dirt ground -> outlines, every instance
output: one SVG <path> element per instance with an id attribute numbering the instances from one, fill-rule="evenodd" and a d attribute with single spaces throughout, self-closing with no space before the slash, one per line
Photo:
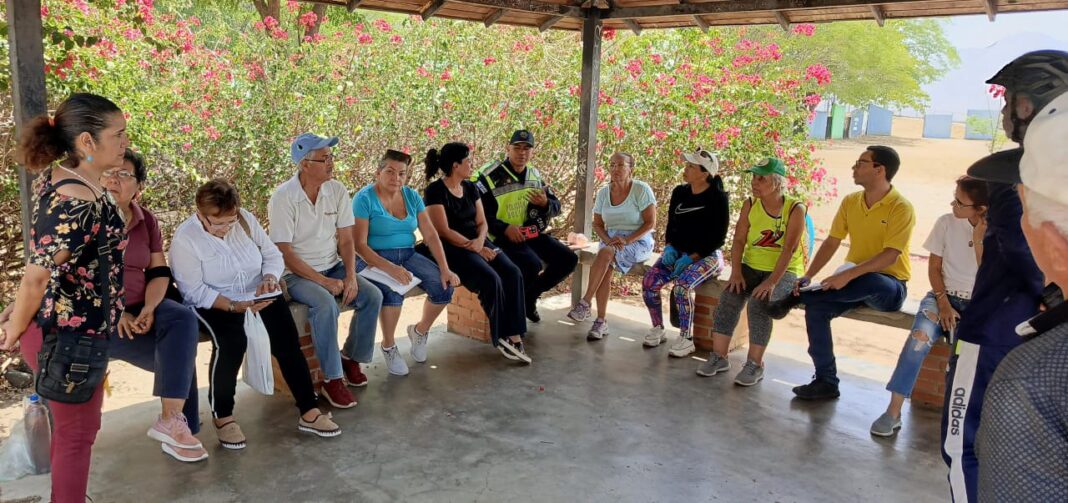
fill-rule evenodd
<path id="1" fill-rule="evenodd" d="M 921 246 L 936 218 L 950 210 L 954 182 L 972 162 L 987 154 L 988 143 L 982 141 L 921 139 L 917 138 L 886 137 L 839 140 L 822 144 L 817 154 L 830 174 L 838 178 L 840 197 L 857 190 L 851 179 L 851 166 L 867 144 L 883 144 L 892 146 L 900 153 L 903 164 L 894 184 L 916 206 L 917 222 L 912 241 L 913 280 L 909 282 L 909 297 L 921 298 L 928 290 L 926 253 Z M 841 356 L 868 363 L 873 378 L 888 378 L 905 334 L 899 330 L 851 320 L 838 320 L 835 324 L 837 351 Z M 151 401 L 152 376 L 123 362 L 113 362 L 110 375 L 111 392 L 104 402 L 104 410 L 115 410 L 136 403 Z M 777 346 L 789 351 L 798 358 L 804 358 L 805 334 L 803 317 L 795 313 L 778 324 L 770 351 L 775 351 Z M 0 386 L 0 440 L 9 437 L 11 427 L 21 416 L 20 400 L 24 394 Z M 820 237 L 825 235 L 838 204 L 835 200 L 813 208 L 812 212 Z M 202 390 L 207 388 L 207 366 L 211 347 L 203 342 L 198 353 L 198 374 Z M 413 318 L 418 315 L 419 304 L 412 303 L 404 309 L 404 318 Z M 826 271 L 831 271 L 844 260 L 845 252 L 840 250 Z M 342 320 L 341 332 L 346 333 L 350 314 L 345 314 Z M 442 330 L 445 321 L 443 315 L 436 330 Z M 641 303 L 636 296 L 628 304 Z"/>

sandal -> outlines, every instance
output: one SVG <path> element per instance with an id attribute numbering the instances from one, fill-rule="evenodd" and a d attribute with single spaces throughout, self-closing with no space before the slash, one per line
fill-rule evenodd
<path id="1" fill-rule="evenodd" d="M 231 420 L 220 426 L 216 426 L 218 440 L 223 447 L 232 450 L 238 450 L 246 448 L 246 438 L 236 422 Z"/>
<path id="2" fill-rule="evenodd" d="M 325 414 L 320 411 L 319 415 L 312 421 L 306 421 L 301 416 L 298 420 L 298 430 L 301 431 L 311 433 L 324 438 L 335 437 L 341 434 L 341 428 L 335 423 Z"/>

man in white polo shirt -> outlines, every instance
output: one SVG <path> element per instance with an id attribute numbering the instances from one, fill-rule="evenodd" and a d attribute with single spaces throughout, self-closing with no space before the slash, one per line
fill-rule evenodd
<path id="1" fill-rule="evenodd" d="M 308 306 L 314 346 L 325 378 L 323 393 L 331 404 L 340 408 L 353 407 L 356 403 L 346 386 L 364 386 L 368 382 L 359 365 L 372 360 L 378 315 L 383 298 L 379 289 L 355 272 L 356 257 L 352 234 L 354 219 L 350 206 L 350 196 L 343 184 L 333 179 L 334 160 L 331 150 L 340 140 L 306 133 L 296 138 L 291 147 L 291 158 L 298 167 L 296 175 L 276 189 L 269 202 L 270 236 L 283 254 L 286 268 L 285 282 L 292 300 Z M 338 329 L 339 303 L 354 306 L 356 313 L 342 351 L 338 347 Z"/>

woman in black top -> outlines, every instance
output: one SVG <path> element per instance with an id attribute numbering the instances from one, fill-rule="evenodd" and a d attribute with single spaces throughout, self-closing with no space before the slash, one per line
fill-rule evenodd
<path id="1" fill-rule="evenodd" d="M 526 331 L 523 281 L 521 272 L 513 262 L 487 239 L 488 226 L 478 190 L 470 180 L 473 169 L 470 149 L 466 144 L 455 142 L 428 151 L 425 162 L 426 179 L 430 180 L 440 171 L 444 176 L 428 185 L 423 196 L 428 214 L 443 243 L 446 258 L 452 270 L 459 276 L 464 287 L 477 294 L 488 320 L 493 344 L 509 359 L 530 363 L 532 359 L 525 353 L 522 338 Z"/>
<path id="2" fill-rule="evenodd" d="M 729 223 L 729 197 L 723 186 L 722 178 L 717 175 L 719 166 L 716 155 L 699 148 L 694 154 L 684 154 L 686 165 L 683 172 L 685 183 L 676 187 L 671 194 L 669 207 L 664 251 L 652 269 L 647 272 L 643 280 L 643 299 L 650 313 L 652 325 L 644 340 L 645 346 L 654 347 L 667 340 L 662 317 L 660 289 L 673 279 L 672 297 L 678 309 L 680 334 L 678 341 L 670 347 L 669 356 L 684 357 L 695 351 L 691 330 L 693 306 L 692 296 L 695 289 L 706 280 L 717 277 L 724 267 L 724 260 L 720 248 L 724 244 Z"/>

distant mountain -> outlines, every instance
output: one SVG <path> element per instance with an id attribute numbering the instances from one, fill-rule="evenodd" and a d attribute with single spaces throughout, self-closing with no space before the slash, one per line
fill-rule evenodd
<path id="1" fill-rule="evenodd" d="M 955 121 L 963 121 L 968 109 L 996 109 L 1001 106 L 1000 100 L 993 100 L 987 92 L 988 85 L 982 83 L 1013 59 L 1026 52 L 1041 49 L 1068 49 L 1068 42 L 1039 33 L 1018 33 L 987 47 L 965 48 L 957 48 L 962 62 L 957 69 L 947 73 L 942 79 L 923 87 L 930 97 L 927 113 L 953 113 Z"/>

